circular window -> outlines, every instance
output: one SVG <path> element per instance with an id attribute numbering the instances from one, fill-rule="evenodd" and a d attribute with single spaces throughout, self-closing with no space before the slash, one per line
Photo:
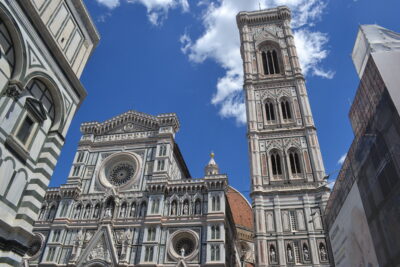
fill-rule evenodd
<path id="1" fill-rule="evenodd" d="M 197 233 L 191 230 L 180 230 L 173 233 L 170 238 L 169 243 L 169 252 L 170 256 L 171 256 L 177 260 L 184 258 L 189 260 L 198 254 L 198 247 L 199 241 Z"/>
<path id="2" fill-rule="evenodd" d="M 194 243 L 192 239 L 188 238 L 183 238 L 179 240 L 178 240 L 175 245 L 174 248 L 175 252 L 180 255 L 183 256 L 187 256 L 191 254 L 193 252 L 194 248 Z"/>
<path id="3" fill-rule="evenodd" d="M 105 159 L 100 168 L 99 179 L 102 185 L 106 187 L 123 187 L 128 185 L 132 183 L 135 179 L 137 175 L 140 164 L 140 158 L 132 153 L 125 152 L 121 152 L 110 156 Z"/>
<path id="4" fill-rule="evenodd" d="M 109 179 L 110 183 L 116 186 L 120 186 L 125 184 L 130 180 L 133 178 L 135 171 L 135 166 L 128 162 L 123 162 L 125 163 L 119 163 L 112 167 L 108 176 L 108 181 Z"/>

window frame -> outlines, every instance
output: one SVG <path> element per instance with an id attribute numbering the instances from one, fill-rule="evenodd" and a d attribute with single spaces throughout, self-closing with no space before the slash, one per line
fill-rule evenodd
<path id="1" fill-rule="evenodd" d="M 19 119 L 11 135 L 14 141 L 22 148 L 27 152 L 29 152 L 33 144 L 33 140 L 35 135 L 36 136 L 38 131 L 40 122 L 27 110 L 24 110 L 23 113 Z M 31 127 L 30 132 L 24 144 L 19 138 L 18 135 L 27 117 L 34 123 Z"/>

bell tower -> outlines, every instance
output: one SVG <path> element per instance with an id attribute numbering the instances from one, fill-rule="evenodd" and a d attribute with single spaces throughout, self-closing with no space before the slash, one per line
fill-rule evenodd
<path id="1" fill-rule="evenodd" d="M 255 223 L 256 266 L 286 265 L 330 266 L 326 236 L 322 216 L 329 194 L 329 189 L 325 180 L 325 172 L 304 79 L 301 71 L 293 36 L 290 26 L 291 12 L 285 5 L 276 8 L 251 12 L 240 12 L 237 16 L 237 23 L 240 33 L 241 46 L 244 74 L 244 84 L 247 118 L 247 130 L 251 176 L 251 194 Z"/>

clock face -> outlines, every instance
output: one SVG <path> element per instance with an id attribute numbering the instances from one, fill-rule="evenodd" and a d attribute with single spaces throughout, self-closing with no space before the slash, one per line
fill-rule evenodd
<path id="1" fill-rule="evenodd" d="M 134 163 L 130 162 L 120 162 L 122 163 L 117 163 L 112 167 L 108 176 L 108 179 L 111 184 L 115 186 L 120 186 L 125 184 L 130 181 L 133 177 L 135 173 L 135 168 Z"/>

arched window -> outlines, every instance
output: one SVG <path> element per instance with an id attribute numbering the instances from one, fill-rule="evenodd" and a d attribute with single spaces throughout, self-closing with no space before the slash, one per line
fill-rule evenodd
<path id="1" fill-rule="evenodd" d="M 273 48 L 267 48 L 261 52 L 261 56 L 263 68 L 263 71 L 265 75 L 279 74 L 280 72 L 279 62 L 278 55 L 277 51 Z"/>
<path id="2" fill-rule="evenodd" d="M 152 227 L 153 228 L 148 228 L 147 242 L 148 241 L 155 241 L 156 235 L 156 228 Z"/>
<path id="3" fill-rule="evenodd" d="M 292 119 L 292 115 L 289 101 L 287 99 L 283 99 L 281 102 L 281 104 L 282 118 L 285 120 Z"/>
<path id="4" fill-rule="evenodd" d="M 55 115 L 55 109 L 54 102 L 49 89 L 48 88 L 44 83 L 36 79 L 34 79 L 28 84 L 27 89 L 28 93 L 41 102 L 46 110 L 48 115 L 53 122 Z"/>
<path id="5" fill-rule="evenodd" d="M 301 172 L 300 161 L 299 156 L 296 150 L 290 150 L 289 153 L 289 158 L 291 169 L 291 171 L 293 175 L 300 174 Z"/>
<path id="6" fill-rule="evenodd" d="M 154 248 L 152 247 L 146 247 L 145 250 L 145 256 L 144 260 L 145 262 L 149 262 L 153 261 Z"/>
<path id="7" fill-rule="evenodd" d="M 211 239 L 220 239 L 220 227 L 217 225 L 213 225 L 211 228 Z"/>
<path id="8" fill-rule="evenodd" d="M 272 56 L 274 64 L 275 73 L 278 73 L 276 74 L 280 73 L 279 65 L 278 60 L 277 52 L 274 50 L 273 49 Z"/>
<path id="9" fill-rule="evenodd" d="M 220 200 L 219 196 L 213 196 L 212 199 L 212 210 L 215 211 L 219 211 L 220 209 Z"/>
<path id="10" fill-rule="evenodd" d="M 267 75 L 269 74 L 268 70 L 268 66 L 267 61 L 266 53 L 263 51 L 261 55 L 262 57 L 262 62 L 263 66 L 264 74 Z"/>
<path id="11" fill-rule="evenodd" d="M 271 161 L 272 173 L 274 175 L 282 175 L 282 168 L 281 161 L 281 157 L 278 151 L 272 151 L 270 154 Z"/>
<path id="12" fill-rule="evenodd" d="M 274 106 L 272 102 L 268 100 L 265 104 L 265 109 L 266 119 L 269 123 L 269 121 L 274 121 L 275 119 L 275 115 Z"/>
<path id="13" fill-rule="evenodd" d="M 157 198 L 153 200 L 152 204 L 151 213 L 154 214 L 158 213 L 159 212 L 159 208 L 160 200 Z"/>

